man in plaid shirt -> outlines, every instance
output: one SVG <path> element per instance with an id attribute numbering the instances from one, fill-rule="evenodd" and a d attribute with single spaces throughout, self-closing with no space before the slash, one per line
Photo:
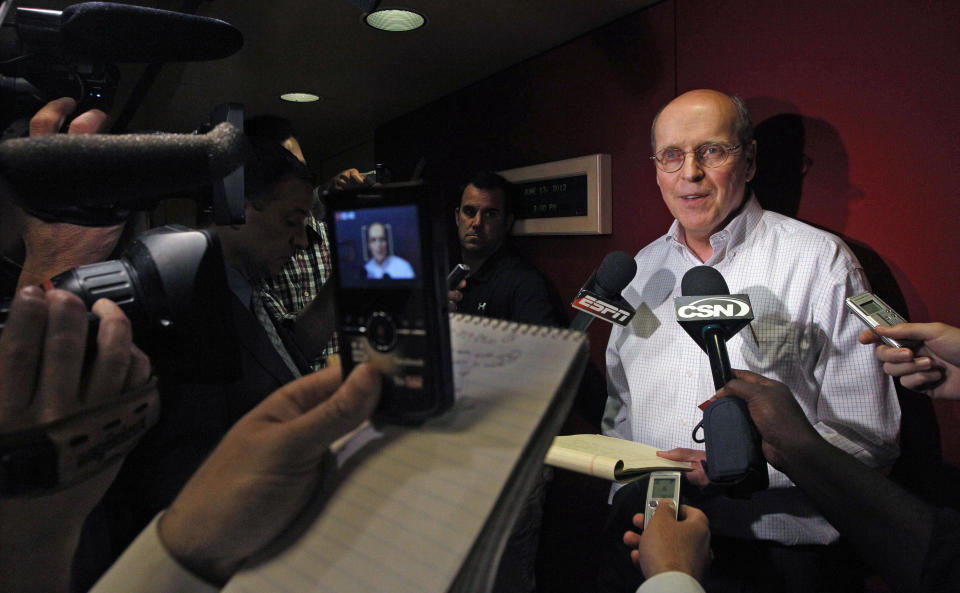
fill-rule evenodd
<path id="1" fill-rule="evenodd" d="M 313 213 L 306 220 L 307 248 L 298 250 L 277 276 L 260 281 L 256 285 L 264 307 L 274 323 L 284 325 L 296 332 L 295 322 L 300 312 L 314 299 L 332 297 L 322 289 L 332 271 L 332 264 L 325 224 L 322 219 L 322 206 L 316 196 Z M 283 118 L 267 115 L 247 119 L 244 124 L 245 132 L 248 136 L 269 138 L 284 146 L 300 160 L 305 163 L 305 159 L 290 122 Z M 337 338 L 334 333 L 325 346 L 317 352 L 307 353 L 311 367 L 315 370 L 325 367 L 336 359 L 330 359 L 338 353 Z M 325 188 L 339 190 L 364 185 L 365 181 L 357 169 L 350 169 L 340 173 L 325 184 Z"/>
<path id="2" fill-rule="evenodd" d="M 299 250 L 283 267 L 279 275 L 260 281 L 257 285 L 265 308 L 274 322 L 292 326 L 299 312 L 320 293 L 332 270 L 325 223 L 312 214 L 307 218 L 306 229 L 309 246 L 305 249 Z M 320 353 L 309 361 L 314 371 L 326 367 L 330 356 L 337 354 L 337 339 L 335 333 Z"/>

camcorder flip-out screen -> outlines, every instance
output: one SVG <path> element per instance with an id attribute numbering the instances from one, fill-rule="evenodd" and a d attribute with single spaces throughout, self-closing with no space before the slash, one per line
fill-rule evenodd
<path id="1" fill-rule="evenodd" d="M 338 330 L 344 375 L 363 362 L 372 362 L 384 374 L 383 391 L 375 418 L 398 423 L 418 422 L 442 412 L 453 404 L 453 392 L 446 282 L 446 251 L 441 199 L 431 196 L 426 186 L 419 183 L 399 183 L 330 194 L 326 201 L 336 272 L 333 277 L 338 314 Z"/>

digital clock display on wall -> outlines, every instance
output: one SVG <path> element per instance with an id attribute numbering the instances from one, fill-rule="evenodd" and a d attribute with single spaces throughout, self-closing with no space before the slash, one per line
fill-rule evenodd
<path id="1" fill-rule="evenodd" d="M 611 160 L 608 154 L 597 153 L 590 155 L 502 170 L 498 172 L 516 186 L 519 194 L 514 209 L 516 220 L 512 230 L 512 235 L 587 235 L 608 234 L 612 233 L 611 206 Z"/>
<path id="2" fill-rule="evenodd" d="M 516 183 L 519 191 L 518 203 L 515 208 L 515 215 L 517 219 L 532 219 L 579 216 L 586 216 L 588 211 L 587 176 L 585 173 L 577 175 Z"/>

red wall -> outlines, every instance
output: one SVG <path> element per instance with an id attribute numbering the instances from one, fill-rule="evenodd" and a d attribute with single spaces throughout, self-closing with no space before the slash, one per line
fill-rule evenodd
<path id="1" fill-rule="evenodd" d="M 601 152 L 613 155 L 613 235 L 600 237 L 553 237 L 518 240 L 520 246 L 552 279 L 567 301 L 608 251 L 619 249 L 632 253 L 665 231 L 671 220 L 660 199 L 649 154 L 649 124 L 657 108 L 678 93 L 695 88 L 716 88 L 744 96 L 758 123 L 782 113 L 800 114 L 806 134 L 804 152 L 812 162 L 803 180 L 798 217 L 825 227 L 873 250 L 894 275 L 912 320 L 940 320 L 959 326 L 960 267 L 955 254 L 960 252 L 956 210 L 960 205 L 960 111 L 958 107 L 960 38 L 953 29 L 960 20 L 960 2 L 883 3 L 810 0 L 799 2 L 673 0 L 656 5 L 518 65 L 382 127 L 376 135 L 376 156 L 403 179 L 421 155 L 427 158 L 426 177 L 447 186 L 451 200 L 457 199 L 456 184 L 478 168 L 504 169 Z M 945 461 L 960 463 L 960 403 L 936 401 Z M 597 323 L 591 329 L 594 361 L 601 364 L 608 329 Z"/>

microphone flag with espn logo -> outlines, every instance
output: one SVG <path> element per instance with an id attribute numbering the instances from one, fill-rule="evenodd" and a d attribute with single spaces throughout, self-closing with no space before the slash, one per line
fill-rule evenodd
<path id="1" fill-rule="evenodd" d="M 622 326 L 627 326 L 635 314 L 635 310 L 623 297 L 606 298 L 599 294 L 584 287 L 579 291 L 571 304 L 573 308 L 603 320 Z M 585 286 L 593 286 L 595 271 L 588 280 Z"/>

